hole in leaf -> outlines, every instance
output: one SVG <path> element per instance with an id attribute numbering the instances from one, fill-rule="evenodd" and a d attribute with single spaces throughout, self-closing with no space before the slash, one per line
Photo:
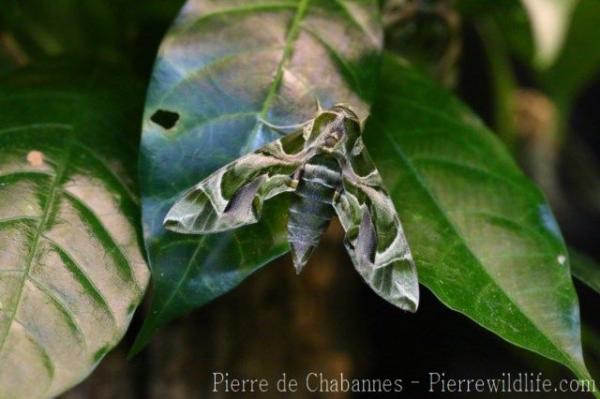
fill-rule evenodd
<path id="1" fill-rule="evenodd" d="M 178 113 L 166 110 L 158 110 L 149 118 L 155 123 L 167 130 L 173 128 L 176 124 L 180 117 Z"/>
<path id="2" fill-rule="evenodd" d="M 32 150 L 27 154 L 26 158 L 29 164 L 30 165 L 34 167 L 40 167 L 44 165 L 44 154 L 41 152 L 36 150 Z"/>

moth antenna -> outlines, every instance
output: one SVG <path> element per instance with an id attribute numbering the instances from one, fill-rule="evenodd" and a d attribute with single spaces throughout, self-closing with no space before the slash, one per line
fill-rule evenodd
<path id="1" fill-rule="evenodd" d="M 321 113 L 323 110 L 323 109 L 320 102 L 319 98 L 315 96 L 316 107 L 317 109 L 317 113 Z"/>

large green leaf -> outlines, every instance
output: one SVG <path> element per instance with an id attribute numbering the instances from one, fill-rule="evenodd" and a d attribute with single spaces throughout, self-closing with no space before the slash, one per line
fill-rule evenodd
<path id="1" fill-rule="evenodd" d="M 88 375 L 108 351 L 121 339 L 144 292 L 148 278 L 148 271 L 141 254 L 136 226 L 138 219 L 137 203 L 132 178 L 135 168 L 135 135 L 137 114 L 130 104 L 136 97 L 127 94 L 125 82 L 110 85 L 108 78 L 94 77 L 76 78 L 74 71 L 55 70 L 33 70 L 3 77 L 0 83 L 0 398 L 42 398 L 55 396 Z M 62 75 L 69 79 L 69 83 L 57 79 Z"/>
<path id="2" fill-rule="evenodd" d="M 144 236 L 154 280 L 154 294 L 150 312 L 133 351 L 137 351 L 160 325 L 230 290 L 256 269 L 288 250 L 285 226 L 287 212 L 281 212 L 281 199 L 264 210 L 261 223 L 228 233 L 198 237 L 169 233 L 161 226 L 166 212 L 182 192 L 222 165 L 281 136 L 260 121 L 287 125 L 302 122 L 315 115 L 317 99 L 324 108 L 339 102 L 349 103 L 362 117 L 366 116 L 374 91 L 382 41 L 376 0 L 297 0 L 291 1 L 241 0 L 189 0 L 160 48 L 147 98 L 143 130 L 141 158 Z"/>
<path id="3" fill-rule="evenodd" d="M 587 376 L 581 350 L 578 300 L 572 284 L 566 249 L 553 216 L 542 194 L 519 170 L 505 149 L 474 115 L 447 93 L 416 73 L 399 60 L 389 56 L 385 59 L 381 80 L 381 93 L 373 107 L 373 114 L 366 128 L 365 141 L 384 178 L 396 204 L 418 267 L 420 281 L 430 289 L 447 306 L 466 315 L 510 342 L 541 354 L 569 366 L 579 377 Z"/>

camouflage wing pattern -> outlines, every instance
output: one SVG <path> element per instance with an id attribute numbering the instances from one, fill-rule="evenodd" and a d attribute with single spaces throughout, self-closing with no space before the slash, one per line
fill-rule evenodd
<path id="1" fill-rule="evenodd" d="M 332 205 L 346 232 L 345 245 L 357 270 L 371 287 L 382 297 L 402 309 L 415 312 L 420 298 L 416 269 L 394 205 L 383 185 L 382 180 L 362 142 L 359 121 L 350 109 L 342 105 L 336 105 L 331 110 L 321 112 L 302 129 L 268 145 L 223 167 L 188 191 L 173 206 L 165 218 L 165 227 L 176 232 L 191 234 L 215 233 L 258 222 L 264 201 L 284 192 L 295 191 L 288 228 L 296 269 L 301 270 L 320 238 L 332 215 L 329 211 Z"/>
<path id="2" fill-rule="evenodd" d="M 260 218 L 263 202 L 283 192 L 294 191 L 296 182 L 291 175 L 302 165 L 310 154 L 310 150 L 305 150 L 303 132 L 302 130 L 268 144 L 255 152 L 242 157 L 221 168 L 186 192 L 169 211 L 164 221 L 165 227 L 176 232 L 190 234 L 204 234 L 221 232 L 257 222 Z"/>
<path id="3" fill-rule="evenodd" d="M 346 234 L 345 246 L 357 270 L 372 289 L 389 302 L 405 310 L 413 312 L 417 310 L 419 299 L 418 279 L 415 265 L 399 219 L 393 203 L 383 184 L 382 179 L 364 147 L 359 143 L 353 152 L 350 162 L 346 164 L 343 173 L 343 182 L 344 188 L 334 203 L 334 207 Z"/>

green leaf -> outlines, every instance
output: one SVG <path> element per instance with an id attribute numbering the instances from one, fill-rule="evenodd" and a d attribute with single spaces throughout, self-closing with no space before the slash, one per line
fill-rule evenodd
<path id="1" fill-rule="evenodd" d="M 182 192 L 201 180 L 219 167 L 282 135 L 260 121 L 265 119 L 272 124 L 287 125 L 303 122 L 315 115 L 317 101 L 325 108 L 340 102 L 349 103 L 362 117 L 366 116 L 374 93 L 382 43 L 377 1 L 338 0 L 250 1 L 222 0 L 218 1 L 190 0 L 185 6 L 160 48 L 148 94 L 144 119 L 141 156 L 144 236 L 154 280 L 154 294 L 150 313 L 132 351 L 137 351 L 146 343 L 156 329 L 168 321 L 227 292 L 260 267 L 288 251 L 284 199 L 278 199 L 267 208 L 260 223 L 228 233 L 197 237 L 166 232 L 162 224 L 167 211 Z"/>
<path id="2" fill-rule="evenodd" d="M 527 11 L 531 21 L 533 34 L 536 45 L 536 53 L 534 62 L 541 68 L 545 68 L 551 65 L 559 54 L 569 27 L 572 12 L 577 4 L 578 0 L 522 0 L 524 6 Z"/>
<path id="3" fill-rule="evenodd" d="M 136 224 L 138 220 L 137 202 L 133 180 L 135 169 L 135 135 L 137 114 L 130 104 L 136 98 L 126 93 L 134 90 L 124 82 L 110 83 L 110 79 L 99 75 L 79 78 L 73 70 L 35 69 L 0 78 L 0 258 L 0 398 L 43 398 L 56 396 L 88 375 L 108 351 L 121 339 L 144 292 L 149 275 L 140 250 Z"/>
<path id="4" fill-rule="evenodd" d="M 569 250 L 572 268 L 572 272 L 575 277 L 592 289 L 599 293 L 600 293 L 600 264 L 591 258 L 571 248 Z"/>
<path id="5" fill-rule="evenodd" d="M 580 377 L 588 377 L 581 350 L 578 300 L 572 284 L 565 245 L 552 214 L 542 194 L 519 170 L 497 138 L 462 104 L 396 58 L 386 56 L 380 84 L 383 89 L 373 107 L 373 113 L 365 132 L 365 143 L 374 159 L 395 202 L 418 267 L 420 281 L 426 286 L 447 306 L 464 314 L 506 340 L 555 360 L 569 367 Z"/>

